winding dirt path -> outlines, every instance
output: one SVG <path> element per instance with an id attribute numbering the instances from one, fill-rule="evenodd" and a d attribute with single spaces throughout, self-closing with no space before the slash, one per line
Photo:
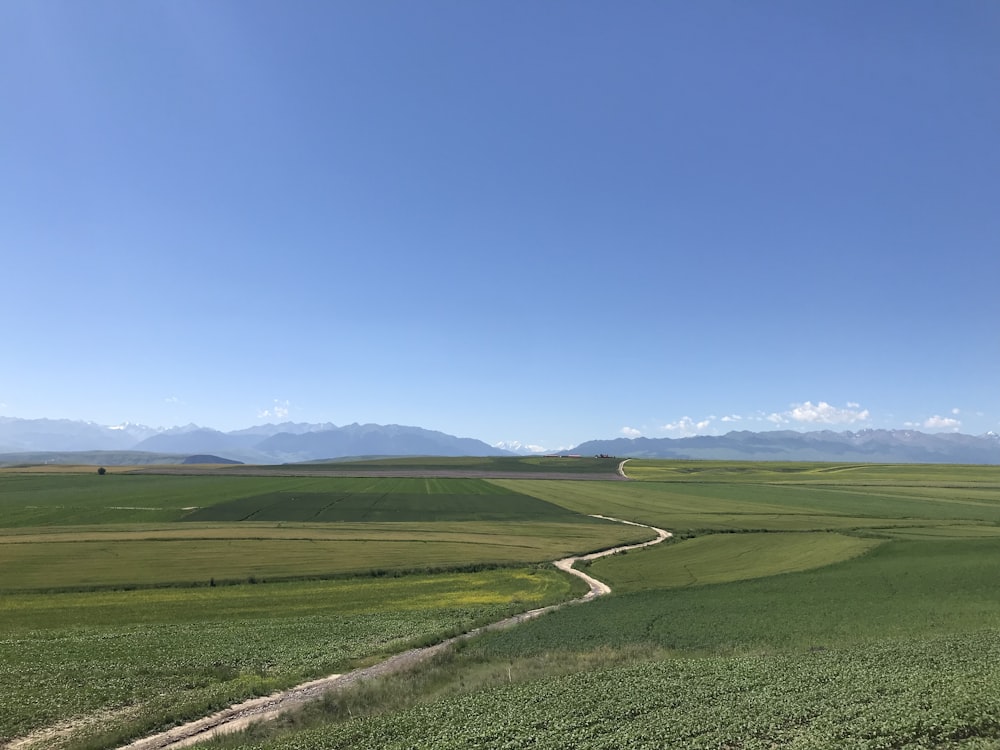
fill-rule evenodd
<path id="1" fill-rule="evenodd" d="M 608 585 L 573 567 L 576 562 L 593 560 L 628 550 L 637 549 L 660 543 L 672 536 L 670 532 L 644 524 L 598 515 L 592 517 L 650 529 L 656 533 L 656 538 L 643 543 L 621 546 L 581 556 L 568 557 L 554 562 L 556 567 L 585 581 L 590 588 L 584 596 L 567 602 L 531 610 L 473 630 L 431 646 L 411 649 L 388 658 L 374 665 L 304 683 L 285 691 L 237 704 L 205 717 L 123 746 L 118 750 L 174 750 L 189 746 L 217 735 L 239 731 L 254 722 L 270 720 L 284 712 L 320 698 L 329 691 L 345 689 L 358 682 L 398 672 L 425 661 L 459 641 L 472 638 L 484 632 L 509 628 L 565 606 L 586 602 L 611 592 Z M 6 748 L 35 747 L 54 731 L 50 728 L 12 742 Z"/>
<path id="2" fill-rule="evenodd" d="M 624 468 L 625 464 L 632 459 L 626 458 L 620 462 L 617 467 L 617 474 L 621 480 L 628 480 L 629 478 L 625 473 Z"/>

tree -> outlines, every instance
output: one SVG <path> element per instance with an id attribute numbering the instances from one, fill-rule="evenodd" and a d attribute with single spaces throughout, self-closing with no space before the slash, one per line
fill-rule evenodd
<path id="1" fill-rule="evenodd" d="M 106 469 L 103 467 L 99 467 L 97 473 L 102 476 L 106 474 Z"/>

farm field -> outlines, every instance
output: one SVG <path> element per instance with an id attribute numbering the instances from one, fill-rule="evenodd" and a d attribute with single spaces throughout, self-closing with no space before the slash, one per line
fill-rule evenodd
<path id="1" fill-rule="evenodd" d="M 492 456 L 488 457 L 401 457 L 372 459 L 361 461 L 312 462 L 293 465 L 295 469 L 348 471 L 353 470 L 369 471 L 378 469 L 404 471 L 429 471 L 433 472 L 456 471 L 497 473 L 578 474 L 615 475 L 620 459 L 583 456 L 572 457 L 552 456 Z"/>
<path id="2" fill-rule="evenodd" d="M 648 538 L 648 532 L 588 517 L 549 502 L 477 479 L 356 478 L 305 478 L 67 474 L 41 475 L 0 473 L 0 591 L 221 583 L 389 573 L 404 571 L 539 563 L 575 553 Z"/>
<path id="3" fill-rule="evenodd" d="M 591 562 L 587 571 L 613 586 L 613 595 L 469 641 L 422 670 L 333 699 L 298 719 L 212 742 L 215 747 L 270 748 L 538 747 L 547 748 L 711 747 L 1000 748 L 1000 538 L 1000 468 L 629 461 L 625 471 L 636 481 L 305 477 L 36 475 L 38 493 L 20 476 L 0 474 L 2 520 L 0 563 L 4 662 L 13 664 L 0 690 L 19 697 L 17 718 L 1 717 L 0 736 L 12 737 L 66 720 L 81 721 L 75 733 L 35 747 L 114 748 L 103 728 L 119 737 L 243 697 L 376 658 L 410 640 L 431 639 L 501 614 L 572 597 L 577 585 L 547 566 L 524 565 L 649 537 L 648 530 L 586 518 L 597 513 L 671 529 L 676 541 Z M 203 550 L 235 565 L 230 580 L 285 581 L 211 587 Z M 88 547 L 114 549 L 131 582 L 110 581 L 110 560 L 72 553 Z M 86 580 L 56 560 L 68 558 L 106 579 Z M 169 517 L 139 518 L 137 508 L 156 509 Z M 101 677 L 82 686 L 77 673 Z M 100 480 L 117 482 L 102 496 Z"/>
<path id="4" fill-rule="evenodd" d="M 405 648 L 412 642 L 496 619 L 521 606 L 536 606 L 568 597 L 572 585 L 552 571 L 509 569 L 470 573 L 212 587 L 4 595 L 0 627 L 0 692 L 3 696 L 0 736 L 11 739 L 51 725 L 75 727 L 72 737 L 42 737 L 39 746 L 103 747 L 114 746 L 117 739 L 183 718 L 194 718 L 212 709 L 338 671 L 367 658 Z"/>
<path id="5" fill-rule="evenodd" d="M 514 612 L 572 598 L 583 585 L 536 564 L 567 555 L 649 537 L 649 531 L 596 519 L 475 479 L 378 479 L 223 476 L 159 476 L 88 472 L 0 472 L 0 657 L 2 661 L 0 738 L 11 739 L 49 727 L 73 729 L 65 734 L 41 735 L 36 747 L 107 747 L 122 738 L 249 697 L 334 672 L 419 640 L 431 640 Z"/>
<path id="6" fill-rule="evenodd" d="M 626 483 L 551 482 L 528 484 L 519 479 L 495 482 L 583 513 L 601 512 L 679 531 L 677 542 L 596 561 L 587 571 L 611 584 L 615 593 L 585 606 L 566 608 L 509 631 L 485 634 L 462 648 L 442 670 L 456 675 L 452 684 L 444 677 L 420 694 L 374 703 L 372 718 L 341 716 L 336 722 L 284 735 L 235 737 L 217 747 L 313 750 L 354 747 L 727 748 L 1000 748 L 1000 590 L 1000 470 L 996 467 L 904 467 L 817 465 L 708 466 L 700 462 L 628 462 L 627 474 L 637 465 L 652 478 Z M 458 675 L 481 675 L 475 689 L 457 687 Z"/>

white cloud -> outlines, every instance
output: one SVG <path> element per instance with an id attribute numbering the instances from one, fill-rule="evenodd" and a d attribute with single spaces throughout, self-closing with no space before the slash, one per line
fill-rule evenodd
<path id="1" fill-rule="evenodd" d="M 176 396 L 169 396 L 164 399 L 165 403 L 172 404 L 183 404 L 182 400 Z"/>
<path id="2" fill-rule="evenodd" d="M 807 401 L 801 404 L 794 405 L 790 412 L 785 413 L 793 420 L 799 422 L 826 424 L 848 424 L 867 421 L 871 415 L 867 409 L 860 409 L 860 405 L 850 401 L 845 409 L 841 409 L 822 401 L 816 404 Z"/>
<path id="3" fill-rule="evenodd" d="M 500 442 L 494 443 L 492 447 L 517 453 L 524 454 L 540 454 L 550 452 L 545 447 L 534 444 L 524 444 L 519 441 L 498 441 Z"/>
<path id="4" fill-rule="evenodd" d="M 789 424 L 793 422 L 812 424 L 849 424 L 867 421 L 870 417 L 869 410 L 860 408 L 860 404 L 848 401 L 845 408 L 838 408 L 824 401 L 813 404 L 810 400 L 799 404 L 793 404 L 791 409 L 783 412 L 775 412 L 763 417 L 768 421 L 780 425 Z"/>
<path id="5" fill-rule="evenodd" d="M 711 424 L 711 420 L 706 419 L 697 422 L 687 415 L 675 422 L 666 424 L 661 427 L 664 431 L 677 433 L 682 436 L 693 436 L 706 429 Z"/>
<path id="6" fill-rule="evenodd" d="M 620 429 L 621 434 L 628 438 L 640 437 L 643 433 L 639 430 L 628 426 L 626 426 Z"/>
<path id="7" fill-rule="evenodd" d="M 265 409 L 258 412 L 257 418 L 262 419 L 267 418 L 284 419 L 288 417 L 291 403 L 287 400 L 281 400 L 275 399 L 273 407 L 269 409 Z"/>
<path id="8" fill-rule="evenodd" d="M 741 421 L 742 417 L 735 414 L 730 415 L 722 416 L 721 421 L 727 423 Z"/>
<path id="9" fill-rule="evenodd" d="M 951 413 L 954 415 L 959 415 L 960 413 L 960 409 L 956 407 L 951 409 Z"/>
<path id="10" fill-rule="evenodd" d="M 935 415 L 927 419 L 923 424 L 924 427 L 930 429 L 953 429 L 957 430 L 961 425 L 961 421 L 956 419 Z"/>

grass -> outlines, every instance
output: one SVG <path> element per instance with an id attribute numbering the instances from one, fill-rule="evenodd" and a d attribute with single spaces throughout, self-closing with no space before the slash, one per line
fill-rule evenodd
<path id="1" fill-rule="evenodd" d="M 489 634 L 468 647 L 501 659 L 603 646 L 650 646 L 693 655 L 709 653 L 748 653 L 842 647 L 889 638 L 917 638 L 931 634 L 973 632 L 988 628 L 1000 628 L 1000 599 L 995 582 L 1000 579 L 1000 539 L 948 539 L 931 541 L 900 540 L 875 546 L 864 556 L 812 570 L 720 584 L 658 589 L 631 582 L 622 587 L 633 589 L 588 605 L 561 611 L 501 635 Z M 637 552 L 622 559 L 650 557 L 654 552 Z M 625 572 L 631 578 L 645 563 Z M 683 582 L 666 575 L 666 582 Z"/>
<path id="2" fill-rule="evenodd" d="M 996 467 L 886 467 L 804 464 L 744 465 L 715 462 L 630 462 L 627 471 L 657 480 L 625 483 L 492 481 L 581 513 L 601 513 L 670 528 L 692 539 L 593 562 L 591 572 L 610 581 L 616 593 L 584 606 L 567 608 L 509 631 L 487 634 L 462 647 L 436 668 L 328 702 L 336 722 L 273 737 L 229 741 L 224 747 L 315 750 L 350 747 L 482 747 L 605 748 L 609 747 L 1000 748 L 1000 672 L 992 655 L 1000 651 L 1000 486 Z"/>
<path id="3" fill-rule="evenodd" d="M 398 574 L 405 571 L 515 565 L 538 563 L 619 543 L 644 540 L 650 536 L 646 530 L 590 519 L 585 522 L 402 523 L 281 525 L 253 522 L 234 524 L 182 524 L 147 526 L 137 530 L 128 526 L 57 527 L 41 530 L 20 529 L 10 534 L 0 534 L 0 592 L 122 587 L 174 586 L 319 577 Z"/>
<path id="4" fill-rule="evenodd" d="M 512 491 L 524 492 L 580 513 L 600 513 L 665 527 L 675 531 L 748 530 L 820 530 L 970 521 L 993 525 L 1000 524 L 1000 487 L 994 488 L 990 482 L 977 484 L 960 469 L 955 468 L 936 485 L 907 486 L 794 483 L 774 484 L 736 481 L 729 477 L 720 482 L 701 481 L 598 483 L 572 481 L 541 483 L 506 479 L 490 480 Z"/>
<path id="5" fill-rule="evenodd" d="M 408 643 L 501 617 L 513 609 L 542 605 L 571 596 L 572 585 L 556 571 L 522 569 L 396 578 L 152 590 L 4 596 L 0 632 L 0 692 L 4 698 L 0 721 L 0 740 L 18 736 L 36 728 L 80 716 L 97 715 L 103 720 L 78 732 L 69 747 L 86 747 L 88 736 L 101 734 L 112 724 L 119 739 L 180 718 L 198 716 L 210 709 L 344 669 L 360 660 L 404 648 Z"/>
<path id="6" fill-rule="evenodd" d="M 625 464 L 626 475 L 634 479 L 662 482 L 702 482 L 751 484 L 768 483 L 825 484 L 875 486 L 879 485 L 908 486 L 944 485 L 955 486 L 974 484 L 1000 489 L 1000 466 L 980 465 L 959 466 L 943 464 L 862 464 L 853 463 L 758 461 L 709 461 L 632 459 Z"/>
<path id="7" fill-rule="evenodd" d="M 205 568 L 194 548 L 173 556 L 184 544 L 217 551 L 212 559 L 272 565 L 315 546 L 331 561 L 339 544 L 351 551 L 344 560 L 391 561 L 394 549 L 420 560 L 459 544 L 471 558 L 489 559 L 491 541 L 527 558 L 561 548 L 594 549 L 615 533 L 646 539 L 649 532 L 580 518 L 594 512 L 660 526 L 688 539 L 594 562 L 590 571 L 612 583 L 614 594 L 464 643 L 424 670 L 371 683 L 288 721 L 298 727 L 289 735 L 233 738 L 227 746 L 316 750 L 345 747 L 487 747 L 1000 748 L 1000 501 L 1000 468 L 630 461 L 625 469 L 641 481 L 425 480 L 210 476 L 37 477 L 39 493 L 0 477 L 1 557 L 7 548 L 50 547 L 72 561 L 83 544 L 152 555 L 145 566 L 129 563 L 128 571 L 192 563 L 187 576 Z M 349 592 L 341 580 L 244 586 L 4 595 L 9 619 L 0 664 L 11 665 L 1 689 L 18 702 L 21 725 L 39 726 L 60 716 L 111 711 L 128 731 L 225 700 L 225 695 L 269 689 L 293 675 L 372 657 L 441 626 L 569 595 L 571 584 L 554 572 L 502 569 L 451 579 L 446 575 L 355 579 Z M 140 677 L 119 689 L 112 675 L 134 656 L 150 664 L 144 678 L 161 692 L 134 697 Z M 234 520 L 178 523 L 193 505 Z M 374 521 L 379 508 L 420 515 L 401 523 Z M 15 559 L 0 569 L 4 581 L 29 574 L 30 567 Z M 314 521 L 337 506 L 362 515 L 330 523 Z M 90 694 L 77 676 L 90 670 L 100 688 Z M 74 688 L 91 703 L 65 707 Z M 141 518 L 140 505 L 175 515 Z M 36 564 L 57 579 L 73 575 L 48 565 Z M 29 510 L 52 522 L 31 525 Z M 451 594 L 435 587 L 448 579 L 456 585 Z M 310 564 L 304 556 L 289 567 L 301 571 Z M 501 578 L 517 572 L 535 581 Z M 77 630 L 66 621 L 82 612 Z"/>
<path id="8" fill-rule="evenodd" d="M 648 532 L 583 516 L 562 506 L 476 478 L 393 478 L 192 476 L 21 474 L 0 474 L 0 559 L 0 591 L 176 585 L 316 577 L 534 563 L 648 537 Z"/>
<path id="9" fill-rule="evenodd" d="M 560 506 L 479 479 L 389 478 L 363 479 L 334 478 L 315 483 L 315 489 L 296 488 L 251 495 L 197 509 L 184 516 L 183 520 L 194 521 L 368 521 L 557 520 L 575 520 L 579 515 Z"/>
<path id="10" fill-rule="evenodd" d="M 365 716 L 276 737 L 214 743 L 214 747 L 269 750 L 346 750 L 353 748 L 464 750 L 468 748 L 536 748 L 540 750 L 588 750 L 664 748 L 768 750 L 772 748 L 878 750 L 889 748 L 982 749 L 1000 747 L 1000 640 L 995 632 L 983 632 L 967 638 L 934 638 L 920 642 L 873 644 L 856 649 L 807 654 L 671 660 L 584 671 L 540 680 L 518 681 L 411 707 L 389 715 Z"/>
<path id="11" fill-rule="evenodd" d="M 588 573 L 608 583 L 617 594 L 646 590 L 670 589 L 759 578 L 821 567 L 867 553 L 882 541 L 825 532 L 809 533 L 770 533 L 718 534 L 685 540 L 678 543 L 656 546 L 597 560 L 590 564 Z"/>

